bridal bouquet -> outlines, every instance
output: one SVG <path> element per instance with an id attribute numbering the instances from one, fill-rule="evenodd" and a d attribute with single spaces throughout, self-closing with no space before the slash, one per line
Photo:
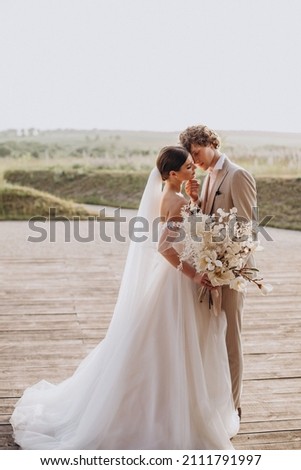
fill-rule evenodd
<path id="1" fill-rule="evenodd" d="M 220 286 L 227 285 L 231 288 L 241 292 L 247 288 L 248 283 L 253 283 L 259 288 L 262 294 L 266 295 L 271 292 L 273 288 L 270 284 L 263 283 L 263 279 L 259 277 L 259 270 L 253 266 L 248 266 L 247 261 L 252 253 L 260 248 L 258 242 L 254 240 L 251 222 L 239 221 L 237 217 L 237 210 L 234 206 L 228 213 L 219 208 L 216 214 L 209 216 L 200 212 L 183 210 L 182 214 L 183 218 L 183 250 L 180 256 L 180 261 L 187 261 L 192 263 L 198 273 L 206 273 L 210 281 L 213 286 Z M 200 300 L 204 294 L 206 289 L 202 289 Z"/>

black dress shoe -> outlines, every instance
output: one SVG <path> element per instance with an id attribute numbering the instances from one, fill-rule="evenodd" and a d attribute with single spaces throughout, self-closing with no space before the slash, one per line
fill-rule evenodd
<path id="1" fill-rule="evenodd" d="M 241 407 L 238 407 L 237 410 L 238 415 L 240 420 L 241 420 L 242 412 Z"/>

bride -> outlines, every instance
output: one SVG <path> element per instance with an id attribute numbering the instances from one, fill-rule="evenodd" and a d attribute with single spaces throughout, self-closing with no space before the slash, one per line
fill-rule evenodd
<path id="1" fill-rule="evenodd" d="M 138 216 L 148 220 L 150 230 L 148 239 L 144 243 L 131 242 L 116 306 L 106 337 L 82 362 L 72 376 L 57 385 L 42 381 L 28 388 L 17 403 L 11 418 L 16 443 L 23 449 L 176 449 L 233 449 L 230 438 L 238 432 L 239 420 L 232 402 L 231 383 L 225 341 L 226 320 L 223 311 L 217 317 L 211 314 L 207 302 L 199 303 L 197 292 L 199 285 L 208 285 L 205 277 L 196 273 L 193 267 L 185 262 L 178 270 L 180 243 L 173 242 L 183 206 L 188 202 L 181 194 L 182 183 L 194 177 L 195 166 L 189 153 L 183 147 L 164 147 L 158 156 L 157 165 L 151 172 L 139 207 Z M 164 222 L 159 224 L 159 241 L 154 229 L 158 226 L 159 215 Z M 165 183 L 162 193 L 162 179 Z"/>

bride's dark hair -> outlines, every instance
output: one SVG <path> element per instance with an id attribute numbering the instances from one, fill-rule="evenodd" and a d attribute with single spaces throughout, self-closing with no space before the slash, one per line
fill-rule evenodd
<path id="1" fill-rule="evenodd" d="M 190 153 L 183 147 L 179 146 L 167 146 L 162 148 L 157 158 L 156 164 L 159 171 L 164 182 L 167 178 L 168 179 L 170 171 L 179 171 L 181 167 L 186 161 Z"/>

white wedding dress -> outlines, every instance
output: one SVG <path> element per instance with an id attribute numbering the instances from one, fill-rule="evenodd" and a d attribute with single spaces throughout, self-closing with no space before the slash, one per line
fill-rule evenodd
<path id="1" fill-rule="evenodd" d="M 239 420 L 232 401 L 230 376 L 225 341 L 226 318 L 223 312 L 218 316 L 214 316 L 209 309 L 207 302 L 199 303 L 197 293 L 197 286 L 180 271 L 171 266 L 155 248 L 156 240 L 143 243 L 131 243 L 116 307 L 106 337 L 83 361 L 72 376 L 57 385 L 42 381 L 28 388 L 18 402 L 11 418 L 15 440 L 22 449 L 178 449 L 233 449 L 230 438 L 238 432 Z M 155 168 L 151 174 L 142 199 L 138 215 L 152 222 L 158 214 L 161 191 L 161 180 L 158 172 Z"/>

